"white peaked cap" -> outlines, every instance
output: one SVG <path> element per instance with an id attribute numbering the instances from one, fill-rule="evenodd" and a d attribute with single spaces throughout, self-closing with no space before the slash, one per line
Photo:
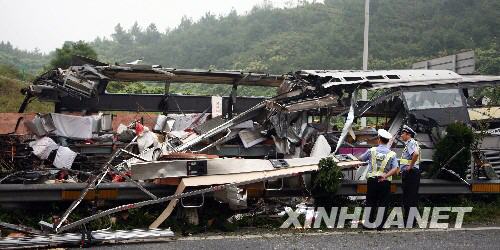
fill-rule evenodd
<path id="1" fill-rule="evenodd" d="M 406 125 L 404 125 L 402 129 L 402 132 L 406 132 L 412 135 L 413 138 L 416 134 L 416 132 L 410 127 Z"/>
<path id="2" fill-rule="evenodd" d="M 384 129 L 379 129 L 378 132 L 378 136 L 379 136 L 386 139 L 390 139 L 394 136 L 390 135 L 392 134 L 390 133 Z"/>

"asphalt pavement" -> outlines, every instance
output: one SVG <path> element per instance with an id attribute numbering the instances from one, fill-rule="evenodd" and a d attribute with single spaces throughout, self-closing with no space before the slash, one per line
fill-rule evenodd
<path id="1" fill-rule="evenodd" d="M 357 230 L 353 231 L 332 231 L 322 232 L 314 231 L 302 233 L 262 233 L 235 235 L 222 235 L 200 236 L 181 237 L 170 241 L 153 243 L 119 244 L 98 247 L 98 249 L 182 249 L 190 250 L 197 249 L 236 249 L 240 250 L 245 249 L 331 249 L 335 248 L 346 249 L 469 249 L 500 249 L 500 227 L 484 227 L 480 228 L 447 229 L 449 230 L 436 229 L 388 230 L 382 232 Z"/>

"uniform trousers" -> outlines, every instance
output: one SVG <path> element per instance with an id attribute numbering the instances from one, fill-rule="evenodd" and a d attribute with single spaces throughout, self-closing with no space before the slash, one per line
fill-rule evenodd
<path id="1" fill-rule="evenodd" d="M 378 214 L 378 208 L 384 208 L 384 213 L 382 223 L 377 228 L 381 229 L 386 220 L 387 216 L 387 211 L 389 207 L 390 199 L 390 191 L 391 181 L 386 180 L 379 182 L 378 177 L 372 177 L 367 179 L 367 187 L 366 206 L 372 208 L 370 212 L 370 222 L 374 222 L 377 214 Z"/>
<path id="2" fill-rule="evenodd" d="M 403 192 L 402 199 L 404 213 L 403 213 L 405 225 L 407 225 L 408 216 L 411 207 L 417 207 L 418 201 L 418 193 L 420 182 L 420 170 L 415 168 L 402 172 L 402 188 Z M 415 225 L 412 223 L 412 227 Z"/>

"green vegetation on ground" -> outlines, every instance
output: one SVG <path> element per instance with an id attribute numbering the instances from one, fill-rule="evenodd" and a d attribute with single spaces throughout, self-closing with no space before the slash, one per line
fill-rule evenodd
<path id="1" fill-rule="evenodd" d="M 22 78 L 22 74 L 13 66 L 0 64 L 0 112 L 17 112 L 20 106 L 24 99 L 24 95 L 21 93 L 21 89 L 29 86 L 29 83 L 24 81 L 18 80 Z M 41 102 L 37 100 L 33 100 L 27 108 L 26 112 L 53 112 L 53 104 L 51 103 Z"/>

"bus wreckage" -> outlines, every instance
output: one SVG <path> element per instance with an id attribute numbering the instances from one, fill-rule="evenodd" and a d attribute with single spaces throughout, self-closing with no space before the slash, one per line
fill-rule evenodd
<path id="1" fill-rule="evenodd" d="M 476 88 L 498 86 L 500 76 L 461 75 L 445 70 L 383 70 L 379 71 L 303 70 L 283 75 L 273 75 L 236 71 L 193 70 L 166 68 L 157 65 L 109 65 L 78 56 L 74 65 L 66 69 L 55 69 L 41 75 L 24 92 L 26 97 L 16 117 L 8 122 L 16 122 L 14 132 L 4 132 L 0 137 L 5 148 L 1 156 L 4 174 L 0 186 L 3 190 L 23 183 L 26 190 L 34 190 L 49 184 L 62 192 L 60 196 L 46 199 L 74 201 L 57 222 L 39 222 L 56 233 L 61 233 L 112 213 L 153 204 L 169 202 L 162 214 L 149 226 L 157 229 L 179 202 L 185 207 L 202 206 L 206 195 L 228 205 L 234 210 L 247 209 L 247 199 L 273 196 L 306 195 L 313 185 L 311 173 L 317 171 L 320 159 L 331 156 L 343 170 L 344 180 L 339 195 L 364 195 L 366 168 L 356 157 L 375 144 L 376 128 L 384 128 L 396 136 L 405 123 L 415 128 L 423 152 L 421 162 L 424 172 L 431 162 L 434 146 L 447 125 L 459 121 L 475 126 L 485 120 L 489 125 L 479 149 L 480 160 L 472 165 L 467 179 L 457 178 L 457 185 L 441 180 L 422 180 L 421 193 L 464 193 L 481 192 L 484 185 L 499 186 L 500 162 L 500 107 L 486 106 L 472 94 Z M 200 83 L 233 85 L 229 97 L 178 95 L 168 92 L 171 83 Z M 68 216 L 85 199 L 142 200 L 106 210 L 77 221 L 68 221 Z M 166 88 L 164 94 L 111 94 L 105 90 L 112 81 L 129 82 L 162 82 Z M 270 98 L 237 96 L 238 86 L 264 86 L 277 88 L 277 94 Z M 55 103 L 55 112 L 48 114 L 22 114 L 33 98 Z M 102 192 L 114 185 L 128 185 L 144 192 L 133 197 L 111 192 L 106 196 Z M 356 122 L 363 117 L 373 117 L 374 126 L 358 129 Z M 371 100 L 360 100 L 357 93 L 363 89 L 371 90 Z M 396 137 L 389 143 L 398 154 L 404 145 Z M 185 198 L 198 196 L 201 203 L 187 205 Z M 112 111 L 150 112 L 145 114 L 109 114 Z M 12 198 L 0 193 L 1 202 L 16 202 Z M 335 118 L 342 126 L 334 125 Z M 26 197 L 25 201 L 37 201 Z"/>

